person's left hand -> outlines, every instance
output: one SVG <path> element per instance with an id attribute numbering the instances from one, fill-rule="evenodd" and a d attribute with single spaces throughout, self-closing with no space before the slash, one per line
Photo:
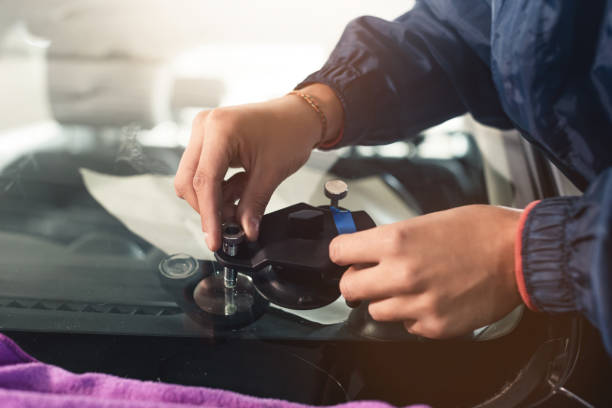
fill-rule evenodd
<path id="1" fill-rule="evenodd" d="M 370 300 L 369 311 L 373 318 L 380 321 L 401 321 L 409 332 L 430 338 L 447 338 L 466 334 L 475 329 L 499 320 L 521 303 L 514 275 L 514 240 L 521 212 L 513 209 L 483 205 L 471 205 L 434 213 L 356 233 L 337 236 L 330 244 L 330 258 L 338 265 L 351 265 L 341 279 L 340 290 L 347 301 Z"/>

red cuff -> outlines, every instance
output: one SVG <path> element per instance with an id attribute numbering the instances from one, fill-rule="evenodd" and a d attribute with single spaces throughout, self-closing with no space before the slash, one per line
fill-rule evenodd
<path id="1" fill-rule="evenodd" d="M 537 309 L 531 300 L 527 291 L 523 274 L 522 255 L 522 238 L 524 225 L 529 213 L 541 200 L 536 200 L 538 201 L 531 202 L 523 211 L 520 218 L 515 239 L 515 276 L 519 292 L 523 301 L 530 310 L 537 311 Z"/>

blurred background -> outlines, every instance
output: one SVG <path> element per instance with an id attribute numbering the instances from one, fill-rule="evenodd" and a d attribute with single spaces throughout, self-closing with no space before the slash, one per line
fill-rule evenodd
<path id="1" fill-rule="evenodd" d="M 0 131 L 36 126 L 36 133 L 26 132 L 31 142 L 40 142 L 56 123 L 100 129 L 129 125 L 147 129 L 159 128 L 164 130 L 147 134 L 149 143 L 184 144 L 185 133 L 169 132 L 169 128 L 189 122 L 195 111 L 208 107 L 257 101 L 282 95 L 292 89 L 300 80 L 323 64 L 349 20 L 361 15 L 369 14 L 391 19 L 407 11 L 414 2 L 403 0 L 387 0 L 383 2 L 346 0 L 332 1 L 315 0 L 306 2 L 232 0 L 223 2 L 208 0 L 80 0 L 19 1 L 1 0 L 0 8 Z"/>

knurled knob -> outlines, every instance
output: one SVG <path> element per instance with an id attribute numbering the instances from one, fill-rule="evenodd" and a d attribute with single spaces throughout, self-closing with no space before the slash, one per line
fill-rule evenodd
<path id="1" fill-rule="evenodd" d="M 231 223 L 224 223 L 222 227 L 222 247 L 224 253 L 230 256 L 236 256 L 240 245 L 245 239 L 245 234 L 242 228 L 238 224 L 230 222 Z"/>

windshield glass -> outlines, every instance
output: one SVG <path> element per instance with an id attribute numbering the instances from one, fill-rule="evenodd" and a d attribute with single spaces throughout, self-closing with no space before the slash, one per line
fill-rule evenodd
<path id="1" fill-rule="evenodd" d="M 281 96 L 322 63 L 347 18 L 370 12 L 391 17 L 406 9 L 404 0 L 375 5 L 379 10 L 337 7 L 334 23 L 311 39 L 299 26 L 285 29 L 290 34 L 280 42 L 271 42 L 268 34 L 279 27 L 263 28 L 250 37 L 244 33 L 254 28 L 246 10 L 232 21 L 244 31 L 233 39 L 213 18 L 203 27 L 184 17 L 195 10 L 200 18 L 214 7 L 212 2 L 184 3 L 172 10 L 153 2 L 152 20 L 142 24 L 117 2 L 82 3 L 65 1 L 53 13 L 26 5 L 3 6 L 0 36 L 0 80 L 4 88 L 0 103 L 0 327 L 13 330 L 183 336 L 231 336 L 284 339 L 334 339 L 359 337 L 360 329 L 344 324 L 359 310 L 349 308 L 341 297 L 330 304 L 307 309 L 285 307 L 265 299 L 247 275 L 230 295 L 220 292 L 213 298 L 202 277 L 223 274 L 205 245 L 198 214 L 175 196 L 172 179 L 189 135 L 192 117 L 202 109 Z M 268 207 L 268 213 L 300 202 L 316 205 L 330 204 L 323 191 L 325 181 L 342 178 L 349 186 L 349 195 L 341 204 L 352 211 L 365 210 L 378 225 L 465 204 L 523 205 L 532 198 L 528 182 L 524 182 L 516 136 L 479 127 L 468 117 L 461 117 L 408 139 L 379 147 L 359 146 L 332 152 L 314 152 L 306 165 L 278 188 Z M 274 21 L 284 21 L 281 15 L 300 12 L 279 2 Z M 159 39 L 161 27 L 182 27 Z M 168 276 L 168 264 L 185 275 L 179 278 Z M 249 311 L 247 319 L 235 318 L 243 308 Z M 120 25 L 109 33 L 110 20 Z M 214 325 L 202 312 L 215 315 Z M 86 35 L 87 43 L 76 41 Z"/>

